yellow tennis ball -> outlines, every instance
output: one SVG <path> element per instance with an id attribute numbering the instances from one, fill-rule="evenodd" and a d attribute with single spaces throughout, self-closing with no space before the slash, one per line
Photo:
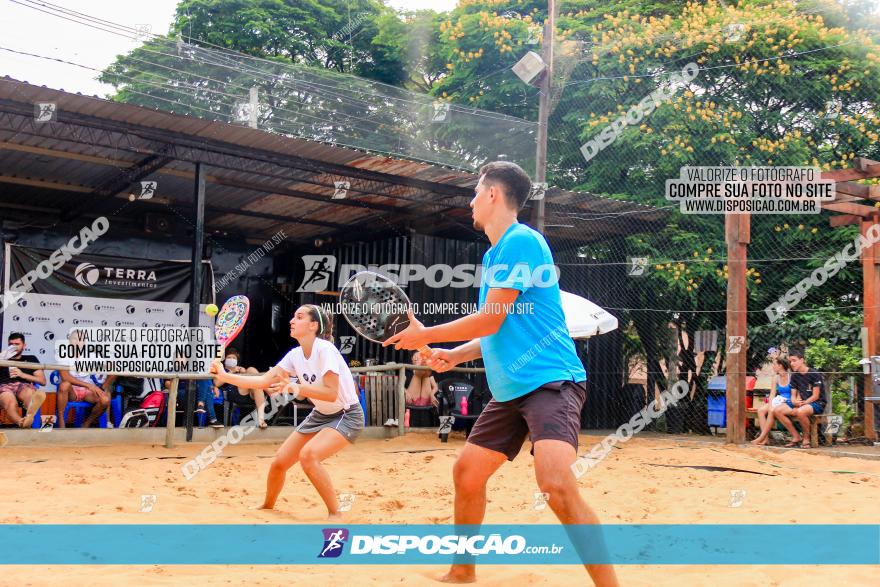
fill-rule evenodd
<path id="1" fill-rule="evenodd" d="M 219 308 L 214 304 L 210 304 L 205 307 L 205 310 L 206 314 L 213 317 L 214 316 L 219 312 Z"/>

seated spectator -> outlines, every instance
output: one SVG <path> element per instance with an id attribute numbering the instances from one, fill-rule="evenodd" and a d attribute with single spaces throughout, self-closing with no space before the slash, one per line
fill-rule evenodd
<path id="1" fill-rule="evenodd" d="M 265 390 L 256 388 L 250 389 L 240 389 L 230 385 L 227 393 L 232 394 L 237 393 L 239 396 L 250 397 L 256 406 L 258 418 L 258 424 L 260 429 L 266 429 L 265 415 L 266 395 Z M 241 374 L 258 375 L 259 371 L 255 368 L 251 367 L 245 368 L 241 365 L 241 355 L 236 349 L 231 348 L 226 350 L 226 355 L 224 361 L 224 365 L 227 372 L 233 374 Z M 230 401 L 234 402 L 233 398 L 229 397 Z"/>
<path id="2" fill-rule="evenodd" d="M 211 379 L 197 380 L 197 406 L 195 412 L 196 414 L 203 413 L 207 413 L 208 425 L 215 428 L 220 428 L 224 426 L 218 420 L 216 416 L 214 398 L 220 397 L 220 391 L 213 383 Z"/>
<path id="3" fill-rule="evenodd" d="M 116 378 L 116 375 L 82 373 L 74 371 L 60 370 L 59 373 L 61 380 L 58 387 L 57 396 L 57 410 L 59 415 L 58 428 L 65 428 L 66 424 L 64 416 L 68 401 L 86 402 L 95 404 L 83 422 L 83 428 L 88 428 L 95 424 L 100 416 L 108 411 L 113 383 Z"/>
<path id="4" fill-rule="evenodd" d="M 30 428 L 36 413 L 45 399 L 45 391 L 36 389 L 35 385 L 45 386 L 47 380 L 42 370 L 36 369 L 32 370 L 13 367 L 0 367 L 0 409 L 5 410 L 12 423 L 22 428 Z M 8 343 L 9 347 L 7 352 L 8 360 L 36 363 L 40 362 L 36 356 L 23 354 L 25 347 L 25 336 L 18 332 L 9 334 Z M 18 416 L 18 403 L 27 408 L 24 417 Z"/>
<path id="5" fill-rule="evenodd" d="M 420 407 L 425 407 L 431 405 L 437 406 L 438 401 L 435 395 L 438 389 L 438 385 L 433 376 L 431 371 L 418 369 L 413 371 L 413 375 L 405 392 L 406 401 L 406 405 Z M 418 366 L 423 366 L 425 363 L 419 351 L 412 354 L 412 364 Z"/>
<path id="6" fill-rule="evenodd" d="M 791 382 L 791 399 L 777 406 L 774 410 L 774 414 L 792 435 L 792 441 L 784 446 L 789 447 L 796 447 L 799 443 L 801 448 L 810 448 L 810 442 L 807 437 L 810 417 L 824 412 L 826 404 L 824 396 L 824 380 L 821 374 L 816 369 L 808 367 L 805 361 L 803 350 L 797 349 L 789 352 L 789 361 L 792 369 Z M 798 433 L 790 419 L 792 417 L 797 419 L 801 426 L 803 437 Z"/>
<path id="7" fill-rule="evenodd" d="M 771 392 L 766 402 L 757 409 L 757 416 L 760 429 L 760 434 L 751 443 L 757 445 L 766 445 L 769 441 L 769 434 L 775 422 L 774 409 L 780 405 L 791 399 L 791 379 L 790 366 L 788 360 L 782 356 L 773 360 L 773 367 L 775 372 L 771 386 Z"/>

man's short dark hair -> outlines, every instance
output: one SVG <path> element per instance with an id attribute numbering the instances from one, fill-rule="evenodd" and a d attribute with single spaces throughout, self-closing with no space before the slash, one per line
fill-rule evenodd
<path id="1" fill-rule="evenodd" d="M 225 352 L 225 356 L 229 356 L 232 355 L 238 358 L 239 359 L 241 359 L 241 355 L 240 353 L 237 349 L 230 347 L 231 348 L 227 348 Z"/>
<path id="2" fill-rule="evenodd" d="M 24 334 L 19 332 L 13 332 L 8 336 L 8 340 L 10 340 L 17 339 L 22 341 L 23 343 L 26 340 Z"/>
<path id="3" fill-rule="evenodd" d="M 495 161 L 482 166 L 478 172 L 485 184 L 501 185 L 508 202 L 511 206 L 515 206 L 517 211 L 522 209 L 529 197 L 531 189 L 531 181 L 528 175 L 521 167 L 514 163 L 506 161 Z"/>
<path id="4" fill-rule="evenodd" d="M 805 349 L 801 348 L 794 348 L 789 350 L 788 355 L 790 357 L 797 357 L 801 359 L 805 359 Z"/>

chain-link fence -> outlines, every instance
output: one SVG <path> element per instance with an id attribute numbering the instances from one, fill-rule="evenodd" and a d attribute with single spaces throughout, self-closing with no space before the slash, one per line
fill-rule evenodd
<path id="1" fill-rule="evenodd" d="M 863 290 L 861 261 L 854 246 L 860 231 L 853 217 L 829 223 L 829 214 L 752 214 L 747 270 L 748 336 L 743 341 L 726 337 L 728 266 L 723 214 L 688 214 L 664 197 L 666 180 L 678 178 L 686 166 L 812 166 L 825 170 L 852 168 L 856 157 L 879 159 L 878 49 L 870 33 L 816 5 L 744 2 L 735 7 L 709 1 L 654 15 L 620 12 L 590 19 L 563 6 L 559 21 L 562 58 L 578 62 L 566 70 L 549 126 L 550 183 L 667 208 L 669 221 L 662 230 L 616 238 L 569 251 L 562 268 L 573 290 L 581 289 L 620 318 L 622 356 L 596 366 L 592 377 L 611 376 L 620 386 L 618 422 L 628 418 L 679 378 L 690 381 L 692 393 L 653 425 L 662 430 L 703 434 L 725 427 L 726 360 L 733 344 L 748 353 L 748 414 L 762 406 L 774 380 L 773 358 L 806 346 L 806 364 L 824 374 L 828 412 L 842 417 L 838 439 L 864 436 L 861 419 Z M 570 215 L 583 231 L 631 226 L 633 215 Z M 869 220 L 875 201 L 867 200 L 851 211 Z M 595 284 L 592 275 L 614 275 Z"/>
<path id="2" fill-rule="evenodd" d="M 548 183 L 583 193 L 549 198 L 546 232 L 562 269 L 563 288 L 589 298 L 619 317 L 620 330 L 581 344 L 595 390 L 583 424 L 603 428 L 619 425 L 679 378 L 690 381 L 691 394 L 652 426 L 672 432 L 710 433 L 724 427 L 724 377 L 731 343 L 748 354 L 751 394 L 760 396 L 774 385 L 771 356 L 805 346 L 807 364 L 825 375 L 828 411 L 843 418 L 838 437 L 863 437 L 861 339 L 864 310 L 862 267 L 855 248 L 859 218 L 871 219 L 880 196 L 867 188 L 838 200 L 833 223 L 827 210 L 819 214 L 753 214 L 747 264 L 748 337 L 732 341 L 726 335 L 728 261 L 723 214 L 683 213 L 678 203 L 666 198 L 666 184 L 689 167 L 810 167 L 826 171 L 852 168 L 859 158 L 880 159 L 880 53 L 874 4 L 744 0 L 734 5 L 718 0 L 631 8 L 574 0 L 560 4 L 548 136 Z M 547 3 L 468 0 L 440 19 L 426 53 L 444 63 L 428 95 L 273 59 L 260 59 L 189 39 L 158 35 L 102 72 L 102 80 L 116 86 L 118 100 L 471 170 L 490 159 L 507 158 L 532 169 L 539 90 L 523 83 L 510 69 L 528 50 L 539 51 Z M 611 199 L 642 205 L 620 210 Z M 760 397 L 746 402 L 753 410 L 764 402 Z M 816 281 L 816 270 L 824 268 L 826 277 Z M 668 216 L 657 223 L 658 209 Z"/>

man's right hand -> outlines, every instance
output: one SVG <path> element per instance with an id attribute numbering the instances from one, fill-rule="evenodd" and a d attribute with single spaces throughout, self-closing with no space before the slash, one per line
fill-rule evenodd
<path id="1" fill-rule="evenodd" d="M 426 359 L 427 364 L 436 372 L 441 373 L 448 371 L 457 365 L 460 361 L 457 359 L 453 350 L 434 348 L 436 349 L 432 349 L 431 355 Z"/>
<path id="2" fill-rule="evenodd" d="M 221 361 L 215 359 L 211 364 L 209 368 L 209 373 L 216 375 L 215 379 L 221 382 L 221 383 L 225 383 L 221 377 L 227 373 Z"/>

